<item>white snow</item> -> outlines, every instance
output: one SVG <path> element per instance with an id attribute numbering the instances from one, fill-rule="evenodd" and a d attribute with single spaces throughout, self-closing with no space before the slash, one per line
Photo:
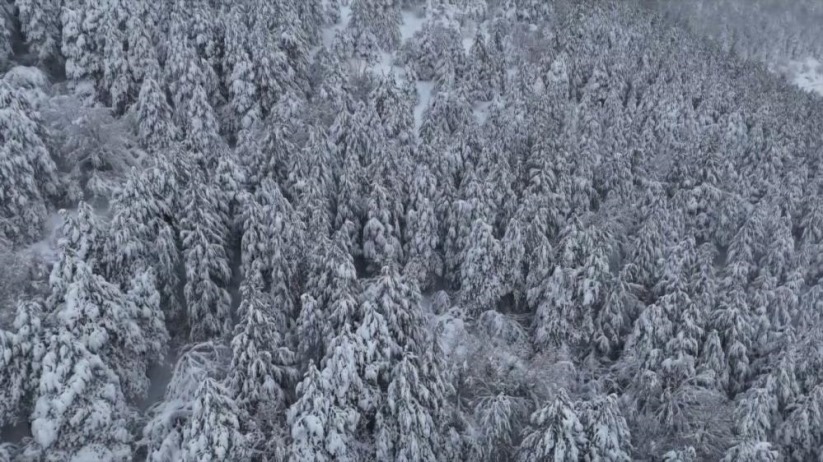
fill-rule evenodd
<path id="1" fill-rule="evenodd" d="M 467 329 L 463 320 L 458 311 L 450 310 L 442 314 L 433 317 L 432 320 L 435 328 L 437 340 L 444 354 L 448 358 L 454 355 L 461 356 L 466 353 L 466 347 L 469 342 Z"/>
<path id="2" fill-rule="evenodd" d="M 387 75 L 392 73 L 393 67 L 392 63 L 394 58 L 393 53 L 384 52 L 380 52 L 380 58 L 374 66 L 374 70 L 379 74 L 383 74 Z"/>
<path id="3" fill-rule="evenodd" d="M 43 239 L 37 242 L 31 244 L 23 251 L 33 258 L 37 258 L 47 263 L 54 263 L 57 259 L 57 246 L 58 234 L 62 224 L 62 219 L 59 213 L 53 213 L 46 221 L 44 225 L 44 230 Z"/>
<path id="4" fill-rule="evenodd" d="M 474 105 L 473 109 L 473 113 L 479 125 L 483 125 L 488 117 L 488 109 L 492 102 L 479 102 Z"/>
<path id="5" fill-rule="evenodd" d="M 426 18 L 420 11 L 401 11 L 401 20 L 402 22 L 400 27 L 401 41 L 404 42 L 410 38 L 418 31 L 422 28 Z"/>
<path id="6" fill-rule="evenodd" d="M 414 109 L 415 131 L 419 131 L 421 125 L 424 112 L 428 108 L 431 98 L 432 91 L 434 87 L 434 82 L 430 81 L 418 81 L 416 84 L 418 95 L 418 102 Z"/>
<path id="7" fill-rule="evenodd" d="M 341 6 L 340 13 L 340 18 L 338 22 L 332 26 L 323 28 L 322 33 L 322 40 L 323 46 L 330 48 L 332 47 L 339 31 L 343 30 L 348 26 L 351 10 L 351 6 Z"/>
<path id="8" fill-rule="evenodd" d="M 809 57 L 801 61 L 791 61 L 788 65 L 790 72 L 790 77 L 793 83 L 806 91 L 813 92 L 823 95 L 823 63 L 813 58 Z"/>
<path id="9" fill-rule="evenodd" d="M 32 89 L 46 89 L 49 85 L 48 77 L 40 70 L 34 67 L 24 66 L 16 66 L 11 69 L 3 76 L 3 80 L 13 87 Z"/>

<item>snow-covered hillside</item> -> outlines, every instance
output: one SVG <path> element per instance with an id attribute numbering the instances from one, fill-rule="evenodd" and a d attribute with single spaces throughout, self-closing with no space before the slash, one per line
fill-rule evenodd
<path id="1" fill-rule="evenodd" d="M 803 462 L 819 459 L 823 433 L 823 108 L 819 97 L 821 65 L 804 57 L 820 55 L 820 0 L 625 0 L 94 0 L 0 0 L 0 462 L 170 462 L 429 461 L 528 462 Z M 779 72 L 810 92 L 788 86 Z"/>

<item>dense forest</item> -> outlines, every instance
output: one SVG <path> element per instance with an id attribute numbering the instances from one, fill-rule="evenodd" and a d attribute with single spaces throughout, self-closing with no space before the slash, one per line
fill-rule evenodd
<path id="1" fill-rule="evenodd" d="M 823 461 L 823 101 L 772 71 L 776 59 L 823 59 L 823 8 L 817 0 L 703 0 L 670 2 L 641 0 L 0 0 L 0 461 L 243 461 L 792 462 Z"/>

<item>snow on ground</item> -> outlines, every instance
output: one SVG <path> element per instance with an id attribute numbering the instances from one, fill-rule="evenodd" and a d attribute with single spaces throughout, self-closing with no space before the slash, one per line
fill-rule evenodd
<path id="1" fill-rule="evenodd" d="M 58 234 L 62 224 L 62 218 L 59 213 L 53 213 L 46 221 L 44 228 L 43 239 L 37 242 L 31 244 L 23 251 L 27 254 L 34 258 L 35 257 L 44 262 L 51 263 L 57 261 L 57 246 Z"/>
<path id="2" fill-rule="evenodd" d="M 492 102 L 479 102 L 474 105 L 473 109 L 473 113 L 479 125 L 483 125 L 488 117 L 488 109 Z"/>
<path id="3" fill-rule="evenodd" d="M 419 131 L 422 121 L 423 115 L 428 107 L 431 99 L 434 82 L 430 81 L 417 81 L 416 85 L 418 96 L 418 102 L 414 109 L 415 132 Z"/>
<path id="4" fill-rule="evenodd" d="M 322 28 L 322 42 L 324 46 L 330 49 L 333 45 L 338 32 L 346 28 L 349 21 L 351 10 L 351 6 L 341 6 L 340 13 L 340 18 L 338 22 L 331 26 Z"/>
<path id="5" fill-rule="evenodd" d="M 394 56 L 392 53 L 384 52 L 380 52 L 380 56 L 378 61 L 374 66 L 374 70 L 379 74 L 383 74 L 388 75 L 392 73 Z"/>
<path id="6" fill-rule="evenodd" d="M 807 58 L 798 60 L 791 60 L 780 63 L 772 63 L 769 67 L 770 70 L 783 76 L 791 83 L 805 91 L 823 95 L 823 62 L 817 59 L 808 56 Z"/>
<path id="7" fill-rule="evenodd" d="M 790 77 L 794 84 L 807 91 L 823 95 L 823 63 L 811 57 L 801 61 L 793 61 L 789 63 Z"/>
<path id="8" fill-rule="evenodd" d="M 400 27 L 401 41 L 404 42 L 410 38 L 418 31 L 422 28 L 425 21 L 425 15 L 418 11 L 401 11 L 401 20 L 402 22 Z"/>

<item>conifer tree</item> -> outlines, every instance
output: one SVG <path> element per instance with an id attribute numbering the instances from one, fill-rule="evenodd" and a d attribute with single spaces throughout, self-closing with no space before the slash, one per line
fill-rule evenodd
<path id="1" fill-rule="evenodd" d="M 222 461 L 241 460 L 247 457 L 248 450 L 247 443 L 240 430 L 240 413 L 226 388 L 214 379 L 206 378 L 196 390 L 191 416 L 183 429 L 181 444 L 182 449 L 181 460 L 188 462 L 205 460 Z"/>
<path id="2" fill-rule="evenodd" d="M 376 453 L 378 459 L 415 461 L 438 460 L 442 458 L 444 441 L 440 429 L 438 418 L 441 414 L 443 391 L 436 388 L 436 382 L 429 382 L 422 373 L 418 358 L 408 351 L 392 371 L 392 380 L 388 387 L 386 399 L 377 416 Z"/>
<path id="3" fill-rule="evenodd" d="M 225 246 L 228 233 L 226 221 L 218 212 L 214 187 L 204 181 L 202 177 L 195 176 L 195 179 L 184 194 L 184 209 L 180 222 L 182 246 L 182 259 L 186 268 L 186 280 L 184 288 L 191 338 L 203 340 L 216 336 L 227 334 L 231 331 L 230 297 L 226 289 L 231 273 Z"/>
<path id="4" fill-rule="evenodd" d="M 240 320 L 231 343 L 232 357 L 227 378 L 228 388 L 238 406 L 253 417 L 261 425 L 261 431 L 269 431 L 279 422 L 278 413 L 285 409 L 288 390 L 296 377 L 296 372 L 293 367 L 295 361 L 294 354 L 287 348 L 281 326 L 277 325 L 271 314 L 272 307 L 266 306 L 266 299 L 261 291 L 261 282 L 258 277 L 253 275 L 250 279 L 244 282 L 241 291 L 242 300 L 239 308 Z"/>
<path id="5" fill-rule="evenodd" d="M 50 59 L 59 57 L 60 26 L 59 19 L 60 3 L 53 0 L 23 0 L 15 2 L 17 9 L 22 32 L 28 45 L 37 55 L 39 62 L 44 63 Z"/>
<path id="6" fill-rule="evenodd" d="M 383 267 L 380 274 L 369 282 L 363 293 L 364 301 L 374 304 L 379 313 L 385 318 L 390 333 L 396 345 L 396 350 L 391 353 L 397 357 L 404 349 L 416 354 L 421 354 L 425 351 L 426 337 L 423 314 L 420 305 L 420 293 L 418 288 L 399 273 L 396 267 L 389 265 Z"/>
<path id="7" fill-rule="evenodd" d="M 0 138 L 3 142 L 0 146 L 0 181 L 4 186 L 0 196 L 0 233 L 7 239 L 14 241 L 21 241 L 37 237 L 48 209 L 48 199 L 57 193 L 57 170 L 44 141 L 46 134 L 33 102 L 21 91 L 13 89 L 4 81 L 0 81 Z"/>
<path id="8" fill-rule="evenodd" d="M 171 147 L 180 137 L 179 129 L 174 122 L 172 110 L 167 101 L 165 93 L 153 76 L 149 73 L 143 81 L 137 98 L 136 111 L 138 122 L 138 138 L 143 148 L 155 155 Z"/>
<path id="9" fill-rule="evenodd" d="M 779 455 L 778 451 L 772 449 L 772 445 L 768 442 L 756 441 L 746 441 L 734 446 L 727 450 L 721 462 L 773 462 L 779 460 Z"/>
<path id="10" fill-rule="evenodd" d="M 573 462 L 580 459 L 586 448 L 587 440 L 584 428 L 573 408 L 565 391 L 561 389 L 554 400 L 532 414 L 530 418 L 530 424 L 526 432 L 526 436 L 521 443 L 518 452 L 518 460 L 525 462 L 548 460 Z"/>
<path id="11" fill-rule="evenodd" d="M 63 330 L 58 326 L 46 332 L 37 397 L 31 419 L 32 441 L 26 451 L 42 457 L 73 458 L 89 458 L 119 460 L 131 458 L 131 436 L 129 429 L 134 416 L 120 388 L 120 380 L 113 370 L 97 355 L 91 352 L 75 334 Z"/>
<path id="12" fill-rule="evenodd" d="M 356 38 L 365 35 L 372 35 L 380 45 L 386 47 L 386 51 L 392 50 L 399 44 L 400 36 L 399 28 L 400 24 L 399 8 L 395 0 L 352 0 L 351 11 L 351 16 L 349 27 Z"/>
<path id="13" fill-rule="evenodd" d="M 584 426 L 588 440 L 588 445 L 585 451 L 585 459 L 593 461 L 631 461 L 631 437 L 627 423 L 620 411 L 616 395 L 611 395 L 604 397 L 598 397 L 590 403 L 586 402 L 583 407 L 581 420 Z"/>
<path id="14" fill-rule="evenodd" d="M 104 8 L 97 2 L 85 2 L 78 0 L 63 1 L 60 17 L 62 25 L 61 43 L 60 47 L 62 54 L 66 59 L 66 76 L 77 82 L 96 79 L 102 76 L 102 56 L 103 46 L 101 30 L 104 23 Z"/>
<path id="15" fill-rule="evenodd" d="M 468 309 L 472 312 L 478 313 L 495 307 L 498 300 L 503 294 L 503 278 L 498 269 L 502 251 L 499 241 L 494 236 L 490 225 L 480 220 L 476 220 L 473 224 L 468 246 L 465 250 L 462 264 L 460 270 L 461 284 L 460 286 Z"/>
<path id="16" fill-rule="evenodd" d="M 12 327 L 15 331 L 0 330 L 0 351 L 2 360 L 1 364 L 5 372 L 0 380 L 0 421 L 4 426 L 16 424 L 24 419 L 24 413 L 27 409 L 37 390 L 37 375 L 39 371 L 43 348 L 43 327 L 42 322 L 43 310 L 41 304 L 35 301 L 18 303 Z"/>
<path id="17" fill-rule="evenodd" d="M 436 178 L 426 166 L 418 166 L 415 173 L 409 196 L 409 202 L 406 206 L 404 236 L 404 253 L 406 257 L 406 265 L 403 273 L 408 277 L 414 278 L 421 287 L 427 286 L 434 277 L 442 274 L 441 259 L 438 250 L 440 244 L 439 225 L 434 203 L 437 192 L 437 185 Z"/>

